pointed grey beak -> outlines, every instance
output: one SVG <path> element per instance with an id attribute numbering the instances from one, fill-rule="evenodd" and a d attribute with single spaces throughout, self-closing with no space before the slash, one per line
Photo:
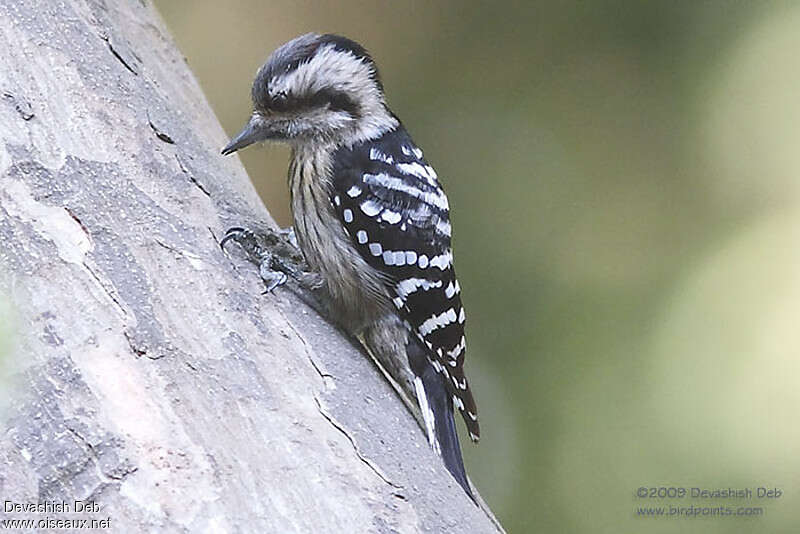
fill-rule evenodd
<path id="1" fill-rule="evenodd" d="M 253 114 L 248 123 L 239 134 L 234 137 L 220 152 L 224 155 L 228 155 L 257 142 L 265 140 L 269 137 L 268 133 L 263 130 L 262 124 L 260 118 Z"/>

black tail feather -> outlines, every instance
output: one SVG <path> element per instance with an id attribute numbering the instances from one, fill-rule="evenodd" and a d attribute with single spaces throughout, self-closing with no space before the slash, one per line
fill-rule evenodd
<path id="1" fill-rule="evenodd" d="M 448 394 L 443 384 L 443 378 L 429 365 L 432 374 L 427 381 L 424 374 L 422 378 L 429 404 L 434 414 L 435 432 L 441 451 L 441 455 L 447 469 L 470 497 L 474 500 L 466 474 L 457 433 L 452 399 Z M 434 381 L 439 383 L 430 383 Z"/>
<path id="2" fill-rule="evenodd" d="M 412 371 L 421 379 L 429 407 L 433 413 L 434 425 L 434 433 L 439 445 L 443 461 L 447 469 L 471 499 L 475 501 L 466 474 L 455 422 L 453 400 L 448 392 L 442 375 L 438 373 L 417 343 L 411 341 L 408 347 L 408 353 L 409 361 Z"/>

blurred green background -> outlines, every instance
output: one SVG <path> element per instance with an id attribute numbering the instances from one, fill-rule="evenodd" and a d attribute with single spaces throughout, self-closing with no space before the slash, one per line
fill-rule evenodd
<path id="1" fill-rule="evenodd" d="M 381 68 L 390 103 L 437 170 L 451 200 L 456 260 L 468 314 L 468 370 L 481 411 L 483 438 L 478 446 L 465 445 L 469 473 L 509 532 L 791 532 L 800 521 L 800 443 L 798 369 L 800 350 L 800 64 L 800 5 L 792 3 L 726 2 L 626 2 L 412 3 L 160 0 L 156 2 L 227 132 L 234 135 L 250 113 L 249 88 L 256 69 L 276 46 L 306 31 L 342 33 L 367 45 Z M 778 487 L 782 498 L 732 502 L 733 506 L 763 506 L 762 518 L 646 519 L 634 515 L 638 505 L 720 506 L 722 501 L 636 499 L 637 487 L 661 485 L 691 487 Z M 283 225 L 289 224 L 285 147 L 242 151 L 241 157 L 271 213 Z"/>

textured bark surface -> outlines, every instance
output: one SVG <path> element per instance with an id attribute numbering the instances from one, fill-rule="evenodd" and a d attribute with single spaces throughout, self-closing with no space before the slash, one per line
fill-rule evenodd
<path id="1" fill-rule="evenodd" d="M 228 258 L 216 242 L 229 225 L 273 224 L 237 159 L 218 155 L 226 138 L 188 69 L 151 6 L 135 0 L 50 2 L 1 0 L 0 9 L 0 193 L 0 294 L 7 296 L 16 317 L 9 376 L 1 385 L 6 402 L 0 445 L 0 500 L 17 503 L 95 501 L 100 509 L 92 513 L 1 513 L 0 518 L 110 518 L 112 532 L 496 532 L 489 515 L 472 504 L 429 449 L 419 427 L 368 358 L 285 288 L 263 297 L 256 268 L 234 252 Z"/>

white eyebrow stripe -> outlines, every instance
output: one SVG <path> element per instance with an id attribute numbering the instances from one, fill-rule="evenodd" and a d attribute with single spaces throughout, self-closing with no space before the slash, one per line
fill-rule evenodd
<path id="1" fill-rule="evenodd" d="M 328 80 L 341 80 L 340 86 L 336 88 L 343 91 L 357 91 L 361 88 L 357 84 L 357 80 L 363 80 L 372 78 L 372 67 L 349 51 L 336 50 L 335 45 L 327 44 L 322 47 L 306 62 L 302 63 L 290 72 L 276 74 L 270 81 L 270 94 L 281 92 L 293 95 L 298 95 L 314 93 L 325 87 L 321 87 Z"/>

